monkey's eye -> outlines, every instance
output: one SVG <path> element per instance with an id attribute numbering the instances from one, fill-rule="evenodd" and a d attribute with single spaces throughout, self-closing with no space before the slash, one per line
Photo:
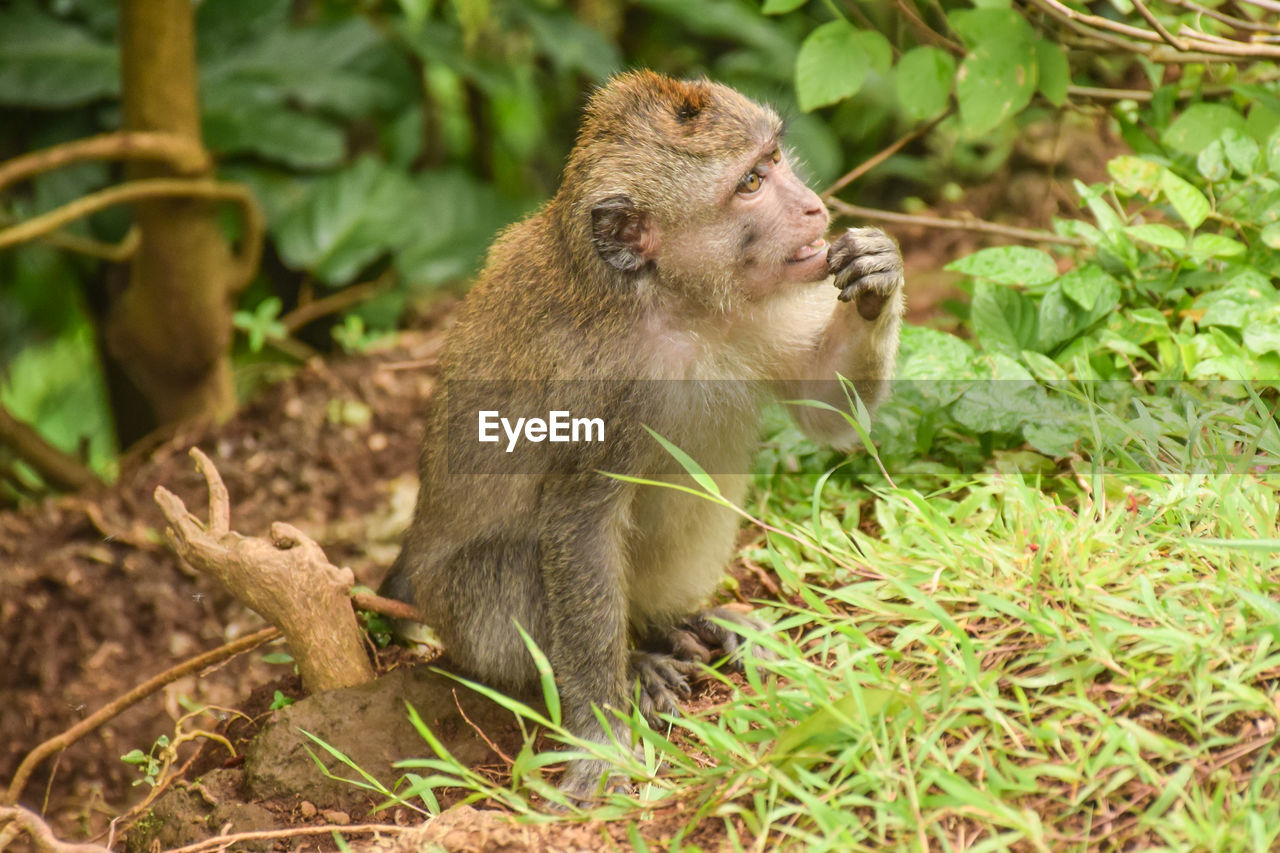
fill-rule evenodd
<path id="1" fill-rule="evenodd" d="M 741 194 L 751 194 L 757 192 L 763 184 L 763 178 L 757 170 L 753 170 L 742 178 L 737 187 L 737 192 Z"/>
<path id="2" fill-rule="evenodd" d="M 781 161 L 782 157 L 780 149 L 775 148 L 771 154 L 770 159 L 772 163 L 777 164 Z"/>

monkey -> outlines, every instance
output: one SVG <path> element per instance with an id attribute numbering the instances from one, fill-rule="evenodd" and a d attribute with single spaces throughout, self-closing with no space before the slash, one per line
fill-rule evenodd
<path id="1" fill-rule="evenodd" d="M 738 517 L 721 504 L 678 490 L 612 477 L 658 471 L 659 482 L 683 481 L 651 429 L 714 473 L 723 499 L 740 506 L 748 485 L 745 470 L 758 443 L 762 406 L 770 399 L 819 399 L 844 411 L 849 399 L 835 378 L 846 377 L 870 410 L 882 400 L 893 371 L 904 304 L 902 258 L 894 241 L 878 228 L 850 228 L 827 242 L 830 215 L 821 199 L 794 173 L 777 112 L 724 85 L 636 70 L 615 76 L 591 96 L 557 191 L 541 209 L 498 235 L 446 338 L 419 464 L 421 487 L 412 522 L 380 592 L 416 605 L 441 639 L 453 669 L 509 693 L 534 693 L 539 678 L 521 630 L 546 652 L 554 670 L 565 724 L 573 733 L 602 742 L 607 736 L 592 708 L 625 712 L 635 700 L 647 718 L 678 713 L 678 702 L 715 649 L 740 664 L 746 642 L 723 622 L 763 630 L 761 623 L 723 608 L 703 609 L 731 559 Z M 504 406 L 537 406 L 539 394 L 560 394 L 559 409 L 601 415 L 609 431 L 604 442 L 525 445 L 479 444 L 474 383 L 502 386 Z M 795 418 L 807 433 L 838 448 L 857 440 L 846 419 L 818 407 L 796 407 Z M 568 763 L 559 788 L 581 803 L 610 781 L 603 761 L 580 759 Z M 496 467 L 480 464 L 482 451 L 498 459 Z"/>

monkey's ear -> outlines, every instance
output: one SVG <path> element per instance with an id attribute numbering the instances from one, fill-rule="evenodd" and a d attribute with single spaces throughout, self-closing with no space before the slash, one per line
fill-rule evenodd
<path id="1" fill-rule="evenodd" d="M 650 218 L 639 210 L 628 196 L 619 195 L 607 198 L 597 203 L 592 209 L 592 226 L 593 240 L 600 257 L 613 268 L 629 272 L 638 270 L 656 257 L 657 235 Z"/>

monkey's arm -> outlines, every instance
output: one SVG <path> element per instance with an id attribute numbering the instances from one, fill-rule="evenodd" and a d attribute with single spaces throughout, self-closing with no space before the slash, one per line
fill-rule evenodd
<path id="1" fill-rule="evenodd" d="M 888 393 L 896 358 L 902 315 L 905 307 L 902 258 L 894 241 L 883 231 L 873 228 L 850 228 L 831 244 L 827 264 L 840 295 L 833 302 L 820 342 L 796 372 L 800 380 L 783 383 L 791 399 L 818 399 L 844 411 L 848 406 L 844 389 L 834 379 L 838 375 L 850 380 L 866 408 L 872 412 Z M 813 438 L 838 447 L 849 446 L 857 437 L 842 417 L 813 407 L 795 407 L 793 413 L 799 425 Z"/>

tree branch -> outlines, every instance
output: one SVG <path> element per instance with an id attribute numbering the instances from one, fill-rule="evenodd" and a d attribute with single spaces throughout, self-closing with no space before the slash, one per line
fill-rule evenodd
<path id="1" fill-rule="evenodd" d="M 819 195 L 824 199 L 829 198 L 849 184 L 880 164 L 911 142 L 925 135 L 954 112 L 954 107 L 949 107 L 945 111 L 926 124 L 911 131 L 880 151 L 840 178 Z"/>
<path id="2" fill-rule="evenodd" d="M 32 427 L 14 417 L 7 408 L 0 404 L 0 442 L 10 448 L 20 459 L 28 464 L 48 483 L 55 488 L 64 491 L 76 491 L 102 481 L 91 469 L 74 456 L 51 444 Z"/>
<path id="3" fill-rule="evenodd" d="M 5 849 L 18 833 L 25 830 L 32 840 L 36 849 L 50 853 L 112 853 L 108 848 L 96 844 L 64 842 L 56 838 L 48 824 L 34 812 L 21 806 L 0 807 L 0 822 L 10 821 L 0 832 L 0 850 Z"/>
<path id="4" fill-rule="evenodd" d="M 206 526 L 190 514 L 179 497 L 159 486 L 154 496 L 170 526 L 165 532 L 173 549 L 192 566 L 217 579 L 241 602 L 281 630 L 287 640 L 305 687 L 312 692 L 365 683 L 375 678 L 349 596 L 355 578 L 350 569 L 332 566 L 317 543 L 292 526 L 278 521 L 271 526 L 271 540 L 243 536 L 230 529 L 230 509 L 226 487 L 211 460 L 195 447 L 190 451 L 209 488 L 209 521 Z"/>
<path id="5" fill-rule="evenodd" d="M 146 131 L 121 131 L 98 135 L 57 145 L 13 158 L 0 164 L 0 189 L 18 181 L 79 161 L 106 159 L 150 159 L 162 161 L 179 174 L 194 175 L 207 172 L 212 165 L 209 155 L 199 144 L 189 138 L 170 133 Z"/>
<path id="6" fill-rule="evenodd" d="M 236 261 L 240 286 L 246 285 L 256 271 L 260 260 L 265 227 L 262 211 L 248 188 L 239 184 L 217 182 L 206 178 L 154 178 L 138 180 L 107 188 L 75 200 L 61 207 L 0 231 L 0 250 L 41 237 L 71 222 L 117 204 L 157 198 L 187 197 L 231 201 L 241 205 L 244 222 L 240 256 Z"/>

